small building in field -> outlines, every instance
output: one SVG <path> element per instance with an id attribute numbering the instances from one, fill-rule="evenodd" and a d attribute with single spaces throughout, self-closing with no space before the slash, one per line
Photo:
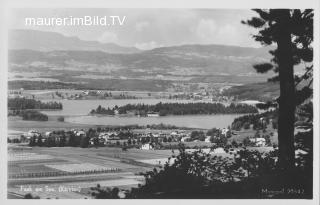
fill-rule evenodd
<path id="1" fill-rule="evenodd" d="M 187 136 L 186 137 L 182 137 L 181 140 L 181 142 L 187 142 L 191 141 L 191 137 Z"/>
<path id="2" fill-rule="evenodd" d="M 154 150 L 154 145 L 151 143 L 147 143 L 140 146 L 142 147 L 139 149 L 144 150 Z"/>
<path id="3" fill-rule="evenodd" d="M 212 136 L 206 136 L 205 141 L 206 142 L 211 142 L 211 139 L 210 141 L 211 137 Z"/>
<path id="4" fill-rule="evenodd" d="M 52 133 L 51 131 L 47 131 L 46 133 L 45 131 L 45 137 L 49 137 Z"/>
<path id="5" fill-rule="evenodd" d="M 148 112 L 147 115 L 147 117 L 159 117 L 159 113 L 155 112 Z"/>

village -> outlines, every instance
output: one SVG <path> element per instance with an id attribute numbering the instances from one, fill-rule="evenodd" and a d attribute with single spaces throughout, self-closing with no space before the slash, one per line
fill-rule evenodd
<path id="1" fill-rule="evenodd" d="M 25 90 L 22 86 L 20 89 L 16 89 L 8 90 L 8 98 L 33 98 L 31 99 L 40 98 L 48 99 L 75 100 L 103 99 L 133 99 L 156 98 L 166 99 L 187 100 L 203 101 L 226 102 L 233 102 L 238 100 L 233 96 L 227 96 L 223 95 L 223 91 L 231 86 L 227 84 L 211 85 L 207 83 L 189 84 L 174 84 L 174 88 L 168 89 L 168 91 L 162 92 L 141 92 L 127 91 L 103 90 L 91 89 L 83 90 L 65 89 L 47 90 L 47 93 L 43 92 L 43 94 L 37 94 L 37 90 Z"/>
<path id="2" fill-rule="evenodd" d="M 214 128 L 210 131 L 200 130 L 184 130 L 180 129 L 172 130 L 134 129 L 125 129 L 99 128 L 95 129 L 97 130 L 91 128 L 87 130 L 83 129 L 77 129 L 53 131 L 48 131 L 42 133 L 36 130 L 30 130 L 24 134 L 8 137 L 8 142 L 15 143 L 26 143 L 30 146 L 57 147 L 71 146 L 76 147 L 78 146 L 83 148 L 90 147 L 101 147 L 106 146 L 123 148 L 125 150 L 129 148 L 133 148 L 145 150 L 168 149 L 175 149 L 180 142 L 191 148 L 222 148 L 229 147 L 250 146 L 259 147 L 270 146 L 263 137 L 252 136 L 245 139 L 242 143 L 238 143 L 234 140 L 230 140 L 231 136 L 236 134 L 229 128 L 218 129 Z M 245 141 L 249 139 L 246 143 Z"/>

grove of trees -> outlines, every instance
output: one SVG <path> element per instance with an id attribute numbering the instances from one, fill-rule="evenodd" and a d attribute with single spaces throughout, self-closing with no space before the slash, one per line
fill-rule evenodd
<path id="1" fill-rule="evenodd" d="M 38 100 L 23 98 L 9 98 L 8 101 L 8 109 L 11 110 L 16 110 L 35 109 L 59 109 L 59 110 L 63 109 L 62 103 L 54 102 L 42 102 Z"/>
<path id="2" fill-rule="evenodd" d="M 161 103 L 161 102 L 154 105 L 140 104 L 129 104 L 122 106 L 118 107 L 118 106 L 111 109 L 109 108 L 104 108 L 100 106 L 95 110 L 90 111 L 93 114 L 110 114 L 110 115 L 114 114 L 114 111 L 117 110 L 119 114 L 128 114 L 128 112 L 133 112 L 137 115 L 145 116 L 148 113 L 159 113 L 160 116 L 173 115 L 183 115 L 206 114 L 225 114 L 248 113 L 257 113 L 258 111 L 256 107 L 250 105 L 244 104 L 237 104 L 231 103 L 228 107 L 220 103 L 202 103 L 204 102 L 198 103 Z"/>

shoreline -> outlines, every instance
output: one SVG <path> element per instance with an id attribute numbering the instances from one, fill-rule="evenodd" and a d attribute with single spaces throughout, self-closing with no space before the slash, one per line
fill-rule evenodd
<path id="1" fill-rule="evenodd" d="M 8 133 L 11 132 L 27 132 L 32 129 L 35 129 L 41 132 L 43 132 L 55 130 L 61 130 L 82 129 L 86 129 L 102 127 L 114 127 L 133 126 L 137 125 L 140 126 L 144 126 L 142 125 L 135 124 L 129 125 L 98 125 L 75 123 L 69 122 L 67 121 L 61 122 L 53 120 L 52 118 L 47 121 L 41 121 L 39 124 L 39 121 L 27 121 L 20 119 L 12 119 L 8 118 L 8 125 L 7 129 Z M 191 130 L 195 129 L 200 130 L 205 130 L 207 129 L 196 128 L 182 127 L 178 127 L 174 129 Z M 152 125 L 154 124 L 149 124 Z"/>
<path id="2" fill-rule="evenodd" d="M 7 126 L 8 131 L 11 130 L 27 132 L 31 129 L 36 129 L 43 132 L 47 131 L 56 130 L 85 129 L 99 127 L 99 125 L 89 125 L 77 123 L 63 122 L 55 121 L 51 119 L 47 121 L 40 121 L 42 122 L 36 121 L 27 121 L 20 119 L 12 119 L 8 118 L 8 128 Z"/>

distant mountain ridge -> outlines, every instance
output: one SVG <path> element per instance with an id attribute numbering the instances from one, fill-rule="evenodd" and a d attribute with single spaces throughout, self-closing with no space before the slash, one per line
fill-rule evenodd
<path id="1" fill-rule="evenodd" d="M 230 83 L 260 82 L 268 77 L 265 75 L 257 74 L 252 66 L 258 63 L 269 61 L 271 57 L 269 53 L 270 47 L 257 48 L 209 44 L 209 45 L 198 44 L 162 47 L 142 51 L 135 48 L 123 47 L 113 44 L 103 44 L 96 41 L 83 41 L 76 37 L 67 37 L 58 33 L 37 31 L 13 30 L 10 35 L 9 48 L 9 72 L 11 80 L 57 80 L 61 82 L 77 82 L 90 84 L 99 82 L 99 86 L 108 83 L 125 82 L 127 86 L 139 85 L 140 87 L 147 82 L 148 88 L 151 83 L 156 90 L 161 90 L 164 86 L 174 82 L 199 83 L 203 82 L 218 83 L 224 82 Z"/>
<path id="2" fill-rule="evenodd" d="M 269 59 L 267 51 L 256 49 L 241 48 L 239 52 L 234 52 L 234 49 L 226 50 L 221 54 L 215 45 L 205 45 L 199 47 L 199 45 L 188 45 L 186 50 L 182 49 L 186 46 L 178 47 L 177 49 L 169 47 L 150 50 L 137 53 L 108 53 L 100 51 L 69 50 L 39 51 L 26 49 L 14 50 L 9 50 L 9 63 L 18 64 L 25 66 L 38 64 L 45 65 L 45 67 L 57 67 L 67 69 L 70 67 L 77 70 L 83 70 L 88 68 L 102 72 L 107 71 L 120 72 L 124 75 L 134 74 L 141 75 L 172 75 L 176 76 L 219 75 L 257 75 L 252 66 L 254 64 L 267 61 Z"/>
<path id="3" fill-rule="evenodd" d="M 210 57 L 211 56 L 217 55 L 224 56 L 245 57 L 259 57 L 264 58 L 269 55 L 268 52 L 271 48 L 269 47 L 256 48 L 252 47 L 244 47 L 227 45 L 211 44 L 186 44 L 184 45 L 177 46 L 163 47 L 155 48 L 149 51 L 149 52 L 154 53 L 199 53 L 206 54 Z"/>
<path id="4" fill-rule="evenodd" d="M 82 40 L 77 37 L 68 37 L 56 32 L 52 32 L 33 30 L 22 30 L 17 29 L 13 30 L 9 30 L 9 49 L 19 50 L 24 49 L 39 51 L 69 50 L 95 51 L 101 51 L 109 53 L 136 53 L 141 51 L 134 47 L 123 47 L 113 43 L 103 43 L 96 41 L 88 41 Z"/>

